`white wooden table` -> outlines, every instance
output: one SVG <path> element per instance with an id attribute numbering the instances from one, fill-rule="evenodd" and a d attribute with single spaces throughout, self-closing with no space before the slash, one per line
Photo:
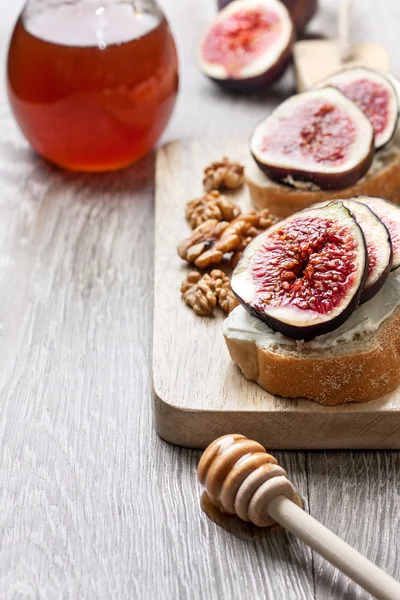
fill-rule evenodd
<path id="1" fill-rule="evenodd" d="M 170 446 L 158 439 L 152 427 L 151 357 L 154 157 L 150 156 L 135 167 L 118 174 L 95 176 L 68 175 L 44 163 L 31 152 L 10 116 L 2 82 L 0 91 L 0 598 L 5 600 L 70 598 L 170 600 L 183 599 L 294 599 L 367 598 L 366 594 L 285 532 L 231 527 L 231 532 L 217 526 L 200 512 L 196 470 L 199 453 Z M 398 452 L 281 452 L 276 455 L 297 486 L 308 511 L 396 577 L 400 579 L 400 457 Z M 246 134 L 293 86 L 290 76 L 269 96 L 254 98 L 231 98 L 218 91 L 195 70 L 193 40 L 214 10 L 214 0 L 163 0 L 163 5 L 178 41 L 182 84 L 179 101 L 165 139 L 199 135 Z M 400 6 L 399 0 L 358 0 L 357 39 L 379 41 L 389 46 L 394 69 L 400 72 L 399 34 Z M 0 0 L 0 58 L 3 71 L 7 39 L 22 3 Z M 321 0 L 323 9 L 312 29 L 333 33 L 336 0 Z"/>

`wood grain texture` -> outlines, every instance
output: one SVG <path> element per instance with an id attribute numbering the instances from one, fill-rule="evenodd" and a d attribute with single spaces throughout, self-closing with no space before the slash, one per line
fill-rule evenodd
<path id="1" fill-rule="evenodd" d="M 246 380 L 230 358 L 222 333 L 223 315 L 217 311 L 213 318 L 199 318 L 180 298 L 180 284 L 191 268 L 177 256 L 176 248 L 179 242 L 192 232 L 184 216 L 184 202 L 188 199 L 202 194 L 202 170 L 207 163 L 228 154 L 233 159 L 246 164 L 250 159 L 245 138 L 228 138 L 202 138 L 168 144 L 158 151 L 156 174 L 156 210 L 155 283 L 153 349 L 153 369 L 154 387 L 157 398 L 155 404 L 156 427 L 163 440 L 189 447 L 204 448 L 216 437 L 238 430 L 248 437 L 275 448 L 287 449 L 350 448 L 400 448 L 400 388 L 378 400 L 360 404 L 346 404 L 334 407 L 324 407 L 313 401 L 286 399 L 271 395 L 253 382 Z M 251 209 L 248 190 L 244 188 L 232 196 L 244 211 Z"/>
<path id="2" fill-rule="evenodd" d="M 400 496 L 399 489 L 400 457 L 398 452 L 383 452 L 341 453 L 326 453 L 316 456 L 310 452 L 307 457 L 307 468 L 310 485 L 309 492 L 309 499 L 313 515 L 367 557 L 399 580 L 400 576 L 399 554 L 400 550 Z M 314 554 L 314 563 L 316 590 L 316 597 L 328 600 L 338 598 L 350 600 L 368 597 L 365 593 L 318 556 Z"/>
<path id="3" fill-rule="evenodd" d="M 196 468 L 200 452 L 172 447 L 158 439 L 151 425 L 151 351 L 153 252 L 152 247 L 154 158 L 113 176 L 70 176 L 52 168 L 36 158 L 18 132 L 6 104 L 4 87 L 0 87 L 0 327 L 0 600 L 55 599 L 228 599 L 325 600 L 345 590 L 348 599 L 367 597 L 321 562 L 314 578 L 311 553 L 283 531 L 258 531 L 232 523 L 225 529 L 210 521 L 200 510 Z M 371 559 L 379 553 L 382 565 L 399 577 L 399 564 L 389 557 L 398 507 L 400 468 L 396 453 L 330 453 L 278 452 L 277 459 L 285 466 L 311 513 L 333 528 L 328 492 L 353 512 L 342 511 L 341 532 L 350 536 Z M 180 99 L 165 140 L 202 135 L 245 135 L 294 84 L 289 74 L 269 97 L 231 98 L 214 89 L 197 71 L 193 59 L 193 40 L 214 10 L 213 0 L 162 0 L 178 40 L 182 79 Z M 356 37 L 389 43 L 393 62 L 400 69 L 397 39 L 400 8 L 396 0 L 386 0 L 391 9 L 376 13 L 374 0 L 364 0 L 360 5 Z M 3 66 L 7 39 L 22 3 L 0 0 L 0 61 Z M 323 10 L 313 29 L 333 30 L 333 0 L 323 0 Z M 377 505 L 381 511 L 376 546 L 365 548 L 365 524 L 376 525 Z M 340 456 L 342 468 L 332 480 L 329 474 Z M 357 494 L 346 474 L 356 471 Z M 356 524 L 354 515 L 362 516 L 362 526 Z"/>

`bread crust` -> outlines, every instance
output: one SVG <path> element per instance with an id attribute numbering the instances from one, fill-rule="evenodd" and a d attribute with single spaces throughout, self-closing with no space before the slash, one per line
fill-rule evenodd
<path id="1" fill-rule="evenodd" d="M 311 205 L 325 200 L 341 198 L 345 199 L 361 195 L 379 196 L 400 205 L 400 151 L 397 145 L 389 150 L 382 149 L 382 160 L 378 154 L 369 172 L 353 186 L 340 190 L 329 191 L 325 190 L 312 190 L 300 189 L 274 182 L 261 172 L 255 165 L 246 170 L 246 181 L 248 185 L 252 202 L 256 209 L 268 208 L 272 213 L 280 217 L 286 217 Z"/>
<path id="2" fill-rule="evenodd" d="M 246 378 L 256 381 L 260 386 L 272 394 L 292 398 L 307 398 L 325 405 L 337 405 L 350 402 L 366 402 L 382 396 L 392 391 L 400 382 L 400 306 L 392 315 L 381 324 L 377 331 L 364 336 L 359 340 L 344 344 L 337 353 L 318 351 L 298 350 L 294 352 L 287 352 L 283 346 L 278 346 L 276 350 L 261 349 L 255 342 L 224 336 L 232 360 L 238 365 Z"/>

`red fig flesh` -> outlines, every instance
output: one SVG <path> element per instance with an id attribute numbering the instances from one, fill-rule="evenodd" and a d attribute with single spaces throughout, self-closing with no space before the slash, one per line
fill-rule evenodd
<path id="1" fill-rule="evenodd" d="M 253 240 L 246 248 L 238 265 L 233 273 L 231 283 L 232 289 L 237 298 L 250 313 L 267 323 L 271 328 L 291 338 L 309 340 L 339 327 L 350 315 L 358 304 L 367 274 L 367 255 L 364 237 L 361 229 L 346 207 L 340 202 L 332 202 L 328 206 L 298 213 L 277 224 Z"/>
<path id="2" fill-rule="evenodd" d="M 362 230 L 366 241 L 368 269 L 367 276 L 360 300 L 360 304 L 365 303 L 378 293 L 386 281 L 391 271 L 393 260 L 393 255 L 391 239 L 388 229 L 381 220 L 366 204 L 359 202 L 354 199 L 339 200 L 350 211 Z M 313 206 L 312 208 L 327 206 L 331 201 L 326 201 Z"/>
<path id="3" fill-rule="evenodd" d="M 372 162 L 374 151 L 374 137 L 372 125 L 360 109 L 335 88 L 324 88 L 293 96 L 284 102 L 255 129 L 250 142 L 252 154 L 260 168 L 272 179 L 301 187 L 301 181 L 311 182 L 323 189 L 339 189 L 352 185 L 367 172 Z"/>
<path id="4" fill-rule="evenodd" d="M 359 202 L 365 204 L 378 216 L 388 229 L 390 236 L 393 249 L 393 258 L 392 271 L 397 270 L 400 266 L 400 207 L 388 201 L 381 198 L 365 196 L 360 196 L 355 199 Z"/>
<path id="5" fill-rule="evenodd" d="M 375 147 L 380 148 L 389 142 L 392 138 L 397 127 L 399 107 L 397 93 L 389 79 L 381 73 L 368 68 L 363 68 L 359 67 L 345 70 L 331 76 L 319 84 L 318 87 L 327 85 L 336 87 L 350 99 L 355 102 L 370 120 L 374 128 L 375 138 Z"/>
<path id="6" fill-rule="evenodd" d="M 235 0 L 220 12 L 208 28 L 200 43 L 198 63 L 203 73 L 221 86 L 233 91 L 254 91 L 262 89 L 277 79 L 284 71 L 291 57 L 291 50 L 294 40 L 294 27 L 288 12 L 284 5 L 278 0 Z"/>

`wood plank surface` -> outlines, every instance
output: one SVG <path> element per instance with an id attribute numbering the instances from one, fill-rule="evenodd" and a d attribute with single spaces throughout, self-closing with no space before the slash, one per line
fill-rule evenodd
<path id="1" fill-rule="evenodd" d="M 50 167 L 32 153 L 18 131 L 7 106 L 4 87 L 0 85 L 0 326 L 0 598 L 5 600 L 46 599 L 201 599 L 205 598 L 295 600 L 369 597 L 286 534 L 278 530 L 260 532 L 231 522 L 222 527 L 209 520 L 200 510 L 196 468 L 200 453 L 162 443 L 151 426 L 151 345 L 153 280 L 153 204 L 154 156 L 119 174 L 103 176 L 71 176 Z M 309 511 L 400 579 L 400 564 L 397 557 L 400 474 L 398 453 L 278 452 L 277 458 L 289 473 Z M 202 135 L 245 135 L 294 86 L 290 74 L 270 95 L 251 98 L 225 96 L 200 76 L 194 64 L 193 40 L 214 12 L 214 0 L 162 0 L 177 38 L 181 70 L 181 94 L 165 140 Z M 394 65 L 400 72 L 400 56 L 397 49 L 400 6 L 397 0 L 387 0 L 377 8 L 374 0 L 357 2 L 356 38 L 387 43 Z M 23 2 L 0 0 L 0 59 L 3 66 L 7 39 Z M 333 33 L 336 0 L 321 0 L 322 10 L 312 29 Z"/>
<path id="2" fill-rule="evenodd" d="M 176 247 L 191 231 L 184 214 L 185 200 L 202 195 L 202 174 L 205 165 L 226 155 L 244 164 L 251 162 L 246 138 L 200 138 L 166 144 L 158 151 L 156 173 L 155 279 L 153 350 L 153 377 L 156 396 L 155 411 L 157 430 L 164 440 L 187 447 L 204 448 L 215 438 L 239 429 L 241 433 L 271 447 L 282 449 L 400 448 L 400 388 L 375 401 L 328 407 L 303 399 L 287 399 L 269 394 L 254 382 L 246 380 L 230 358 L 222 333 L 223 313 L 216 310 L 213 318 L 198 317 L 180 298 L 180 284 L 192 268 L 177 255 Z M 246 186 L 231 195 L 244 212 L 251 209 L 248 190 Z"/>

